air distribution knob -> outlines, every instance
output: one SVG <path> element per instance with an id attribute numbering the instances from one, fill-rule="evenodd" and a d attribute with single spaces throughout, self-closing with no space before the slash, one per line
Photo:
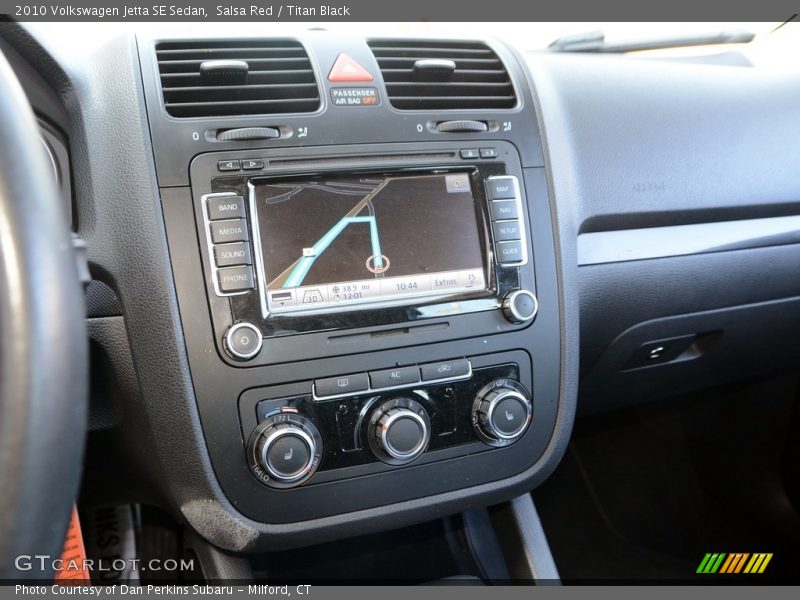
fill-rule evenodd
<path id="1" fill-rule="evenodd" d="M 403 465 L 413 461 L 426 451 L 430 438 L 431 427 L 429 416 L 423 407 L 417 402 L 408 398 L 396 398 L 385 402 L 376 409 L 369 420 L 368 431 L 369 444 L 374 454 L 382 461 L 394 465 Z"/>
<path id="2" fill-rule="evenodd" d="M 299 414 L 296 410 L 287 408 L 268 416 L 253 432 L 248 443 L 248 463 L 255 476 L 266 485 L 277 488 L 288 488 L 301 484 L 312 476 L 319 466 L 322 455 L 322 441 L 318 430 L 311 421 Z"/>
<path id="3" fill-rule="evenodd" d="M 501 305 L 503 313 L 507 320 L 513 323 L 518 324 L 528 322 L 534 319 L 538 311 L 538 301 L 535 295 L 531 292 L 527 290 L 514 290 L 505 296 Z"/>
<path id="4" fill-rule="evenodd" d="M 489 384 L 480 390 L 473 404 L 473 426 L 478 437 L 487 444 L 494 446 L 503 446 L 511 444 L 521 438 L 527 430 L 532 419 L 533 409 L 530 395 L 524 387 L 516 381 L 501 379 Z"/>

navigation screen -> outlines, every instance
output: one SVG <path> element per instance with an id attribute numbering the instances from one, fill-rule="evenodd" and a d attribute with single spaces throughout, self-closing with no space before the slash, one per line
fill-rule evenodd
<path id="1" fill-rule="evenodd" d="M 447 296 L 485 289 L 484 260 L 475 204 L 468 173 L 449 174 L 336 176 L 258 184 L 254 189 L 267 291 L 267 306 L 271 314 L 389 301 L 401 302 L 408 298 L 420 296 Z"/>

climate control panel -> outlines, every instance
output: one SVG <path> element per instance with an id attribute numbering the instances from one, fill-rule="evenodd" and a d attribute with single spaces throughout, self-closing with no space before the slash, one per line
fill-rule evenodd
<path id="1" fill-rule="evenodd" d="M 520 380 L 529 372 L 529 365 L 520 366 L 520 353 L 515 353 L 516 361 L 477 366 L 483 361 L 463 357 L 411 366 L 404 366 L 304 383 L 307 393 L 272 396 L 271 392 L 283 391 L 269 388 L 245 392 L 240 400 L 248 466 L 255 477 L 267 487 L 278 489 L 306 486 L 413 466 L 503 448 L 513 444 L 525 436 L 535 418 L 534 401 L 527 386 Z M 402 376 L 409 370 L 419 374 L 435 371 L 443 366 L 460 366 L 459 375 L 450 378 L 416 377 L 413 383 L 379 386 L 374 373 Z M 335 394 L 332 386 L 339 382 L 363 379 L 373 383 L 360 392 L 349 389 L 345 394 Z M 255 411 L 255 420 L 246 413 Z"/>

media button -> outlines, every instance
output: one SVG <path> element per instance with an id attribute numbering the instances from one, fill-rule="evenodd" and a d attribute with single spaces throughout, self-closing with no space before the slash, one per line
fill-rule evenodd
<path id="1" fill-rule="evenodd" d="M 393 387 L 413 384 L 420 382 L 420 369 L 416 366 L 410 366 L 371 372 L 369 374 L 372 389 Z"/>
<path id="2" fill-rule="evenodd" d="M 243 218 L 245 215 L 244 198 L 241 196 L 230 195 L 220 196 L 208 197 L 207 201 L 208 219 L 214 221 L 224 219 Z"/>
<path id="3" fill-rule="evenodd" d="M 251 264 L 251 253 L 249 244 L 246 242 L 238 242 L 236 243 L 217 245 L 213 247 L 215 262 L 218 267 L 225 267 Z"/>
<path id="4" fill-rule="evenodd" d="M 508 241 L 506 242 L 500 242 L 495 245 L 496 253 L 500 264 L 521 262 L 524 258 L 522 242 L 520 241 Z"/>
<path id="5" fill-rule="evenodd" d="M 493 148 L 480 148 L 480 157 L 485 159 L 492 158 L 498 158 L 498 151 Z"/>
<path id="6" fill-rule="evenodd" d="M 236 220 L 215 221 L 210 224 L 211 238 L 214 243 L 224 243 L 244 241 L 249 241 L 249 236 L 245 219 L 234 219 Z"/>
<path id="7" fill-rule="evenodd" d="M 516 200 L 503 200 L 501 201 L 494 201 L 490 203 L 490 208 L 491 216 L 493 221 L 500 220 L 507 220 L 516 219 L 519 217 L 518 210 L 518 204 Z"/>
<path id="8" fill-rule="evenodd" d="M 359 373 L 357 374 L 347 375 L 330 378 L 318 379 L 314 381 L 314 393 L 316 397 L 327 397 L 348 394 L 369 390 L 369 382 L 367 373 Z"/>
<path id="9" fill-rule="evenodd" d="M 243 266 L 239 267 L 233 267 L 217 270 L 219 287 L 221 292 L 228 293 L 254 289 L 254 279 L 252 267 L 248 266 Z"/>
<path id="10" fill-rule="evenodd" d="M 506 221 L 497 221 L 493 223 L 493 229 L 495 241 L 521 240 L 521 229 L 519 220 L 508 220 Z"/>
<path id="11" fill-rule="evenodd" d="M 489 200 L 512 199 L 517 198 L 516 189 L 516 178 L 512 176 L 500 176 L 498 177 L 492 177 L 486 180 L 487 192 Z"/>
<path id="12" fill-rule="evenodd" d="M 423 364 L 420 367 L 421 371 L 422 381 L 433 381 L 443 379 L 466 377 L 470 374 L 470 362 L 466 359 L 456 359 L 454 360 Z"/>

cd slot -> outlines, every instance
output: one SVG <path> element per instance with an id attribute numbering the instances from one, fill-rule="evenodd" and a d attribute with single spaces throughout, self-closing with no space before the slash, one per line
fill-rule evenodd
<path id="1" fill-rule="evenodd" d="M 371 164 L 377 163 L 398 162 L 404 163 L 415 162 L 425 163 L 434 160 L 438 161 L 458 158 L 454 150 L 453 152 L 438 152 L 405 154 L 383 154 L 355 155 L 335 157 L 329 156 L 317 158 L 285 158 L 269 160 L 269 167 L 281 167 L 285 166 L 298 167 L 310 167 L 324 165 L 344 166 L 350 163 L 354 163 L 361 167 L 366 163 Z"/>
<path id="2" fill-rule="evenodd" d="M 388 329 L 367 333 L 344 334 L 331 336 L 327 339 L 329 344 L 351 343 L 359 343 L 368 342 L 373 339 L 399 335 L 431 333 L 445 331 L 450 328 L 450 323 L 446 321 L 442 322 L 419 325 L 414 325 Z"/>

